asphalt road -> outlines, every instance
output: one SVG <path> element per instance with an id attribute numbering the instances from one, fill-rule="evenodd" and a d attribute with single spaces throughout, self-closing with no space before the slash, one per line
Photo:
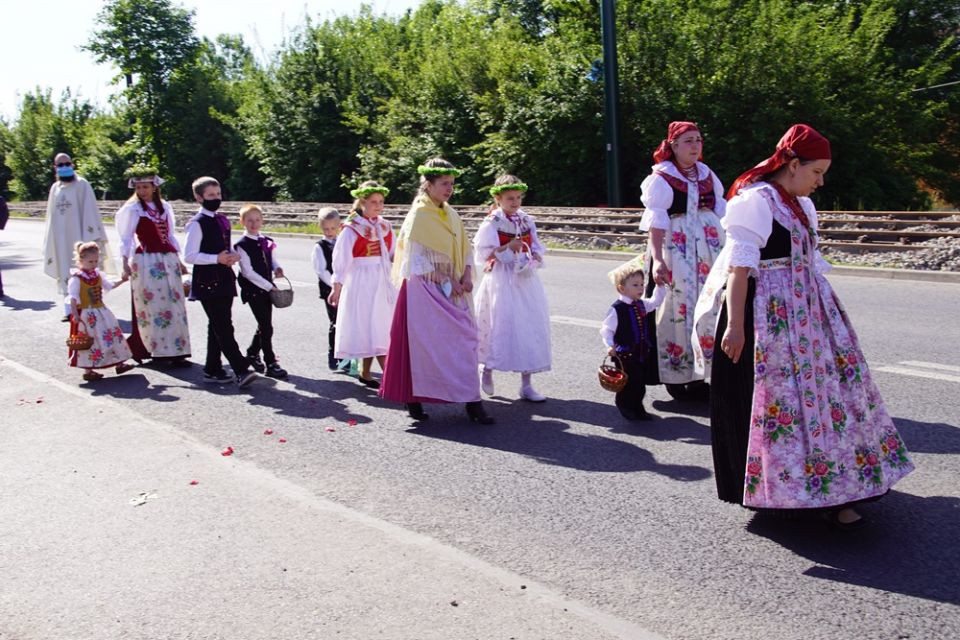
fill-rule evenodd
<path id="1" fill-rule="evenodd" d="M 293 307 L 275 312 L 275 345 L 290 378 L 283 382 L 262 381 L 245 391 L 202 384 L 200 367 L 171 371 L 147 365 L 121 377 L 88 384 L 65 365 L 64 331 L 53 283 L 40 270 L 40 223 L 14 219 L 0 236 L 0 257 L 7 296 L 0 305 L 0 357 L 143 416 L 214 451 L 232 445 L 236 457 L 309 494 L 438 541 L 482 562 L 537 582 L 602 614 L 671 639 L 770 638 L 960 638 L 960 400 L 960 285 L 835 276 L 831 279 L 860 336 L 867 360 L 918 468 L 886 498 L 863 509 L 873 524 L 855 535 L 833 532 L 818 521 L 768 519 L 715 499 L 705 407 L 672 402 L 661 387 L 648 390 L 648 406 L 659 418 L 645 425 L 624 423 L 594 374 L 603 352 L 596 328 L 615 294 L 605 275 L 614 262 L 553 257 L 541 273 L 551 303 L 554 371 L 534 378 L 549 400 L 539 405 L 517 401 L 518 376 L 498 374 L 488 408 L 498 424 L 481 428 L 465 421 L 462 406 L 429 406 L 430 421 L 415 426 L 397 406 L 382 401 L 347 376 L 326 371 L 326 320 L 309 265 L 310 240 L 281 238 L 278 256 L 297 291 Z M 194 361 L 201 362 L 206 322 L 199 305 L 189 304 Z M 247 339 L 256 325 L 239 301 L 233 308 L 239 338 Z M 129 299 L 124 289 L 105 298 L 118 317 L 129 319 Z M 262 435 L 266 427 L 286 436 L 282 447 Z M 0 608 L 19 606 L 17 592 L 0 597 Z M 296 530 L 298 522 L 277 521 L 277 528 Z M 0 445 L 7 449 L 17 440 L 0 436 Z M 382 637 L 408 638 L 399 631 Z M 21 427 L 4 420 L 4 429 Z"/>

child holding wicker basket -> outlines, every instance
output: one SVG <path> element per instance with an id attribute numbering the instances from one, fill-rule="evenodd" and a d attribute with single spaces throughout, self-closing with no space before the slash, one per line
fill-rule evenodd
<path id="1" fill-rule="evenodd" d="M 658 285 L 650 298 L 643 297 L 645 283 L 642 259 L 638 257 L 607 273 L 620 295 L 612 305 L 603 321 L 600 333 L 604 343 L 608 349 L 608 356 L 614 359 L 627 379 L 625 385 L 616 393 L 615 404 L 626 420 L 650 420 L 651 416 L 643 406 L 645 391 L 645 369 L 649 360 L 655 353 L 647 328 L 645 316 L 656 309 L 664 300 L 666 293 L 666 285 Z"/>
<path id="2" fill-rule="evenodd" d="M 95 370 L 113 367 L 118 375 L 135 368 L 126 362 L 132 355 L 118 322 L 113 314 L 103 303 L 103 293 L 128 280 L 126 272 L 119 281 L 106 280 L 97 269 L 100 259 L 100 250 L 96 242 L 77 242 L 75 247 L 77 270 L 70 275 L 67 286 L 68 293 L 66 301 L 70 306 L 72 313 L 70 321 L 70 336 L 67 341 L 70 366 L 84 369 L 83 380 L 88 381 L 100 380 L 104 375 Z"/>

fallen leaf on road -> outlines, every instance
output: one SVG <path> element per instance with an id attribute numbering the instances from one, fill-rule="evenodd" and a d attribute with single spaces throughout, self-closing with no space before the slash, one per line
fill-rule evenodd
<path id="1" fill-rule="evenodd" d="M 263 433 L 265 435 L 271 435 L 275 432 L 271 429 L 265 429 Z"/>
<path id="2" fill-rule="evenodd" d="M 325 431 L 330 432 L 334 432 L 337 430 L 333 427 L 329 426 L 325 428 Z"/>
<path id="3" fill-rule="evenodd" d="M 284 438 L 279 438 L 279 443 L 285 443 L 288 441 Z"/>
<path id="4" fill-rule="evenodd" d="M 355 426 L 357 425 L 357 421 L 353 419 L 351 419 L 347 421 L 348 426 Z"/>
<path id="5" fill-rule="evenodd" d="M 140 506 L 144 504 L 149 500 L 154 499 L 157 497 L 156 493 L 148 492 L 141 492 L 136 496 L 130 499 L 129 501 L 132 506 Z"/>
<path id="6" fill-rule="evenodd" d="M 196 480 L 191 480 L 189 484 L 192 486 L 198 485 L 200 481 Z"/>
<path id="7" fill-rule="evenodd" d="M 231 456 L 234 452 L 233 447 L 229 446 L 227 447 L 221 451 L 221 455 L 224 456 Z"/>

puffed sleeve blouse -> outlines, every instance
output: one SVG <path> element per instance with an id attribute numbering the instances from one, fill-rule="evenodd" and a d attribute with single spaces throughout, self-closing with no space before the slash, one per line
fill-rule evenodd
<path id="1" fill-rule="evenodd" d="M 666 230 L 670 229 L 670 221 L 668 211 L 674 199 L 674 192 L 670 185 L 657 172 L 667 173 L 680 179 L 685 180 L 672 162 L 662 162 L 652 167 L 652 173 L 645 178 L 641 185 L 641 200 L 645 208 L 640 224 L 640 231 L 648 232 L 651 228 Z M 724 195 L 723 186 L 718 177 L 703 163 L 697 162 L 698 180 L 711 179 L 715 196 L 714 213 L 720 218 L 724 217 L 727 205 Z"/>

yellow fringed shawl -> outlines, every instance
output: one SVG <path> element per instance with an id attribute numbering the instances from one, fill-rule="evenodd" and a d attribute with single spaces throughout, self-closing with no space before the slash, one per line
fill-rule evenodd
<path id="1" fill-rule="evenodd" d="M 469 253 L 468 241 L 463 224 L 458 214 L 448 203 L 444 203 L 443 208 L 437 207 L 428 196 L 421 194 L 415 198 L 398 234 L 393 270 L 394 282 L 400 279 L 399 269 L 407 257 L 408 241 L 414 241 L 433 251 L 448 256 L 453 267 L 453 277 L 459 280 L 463 276 Z"/>

